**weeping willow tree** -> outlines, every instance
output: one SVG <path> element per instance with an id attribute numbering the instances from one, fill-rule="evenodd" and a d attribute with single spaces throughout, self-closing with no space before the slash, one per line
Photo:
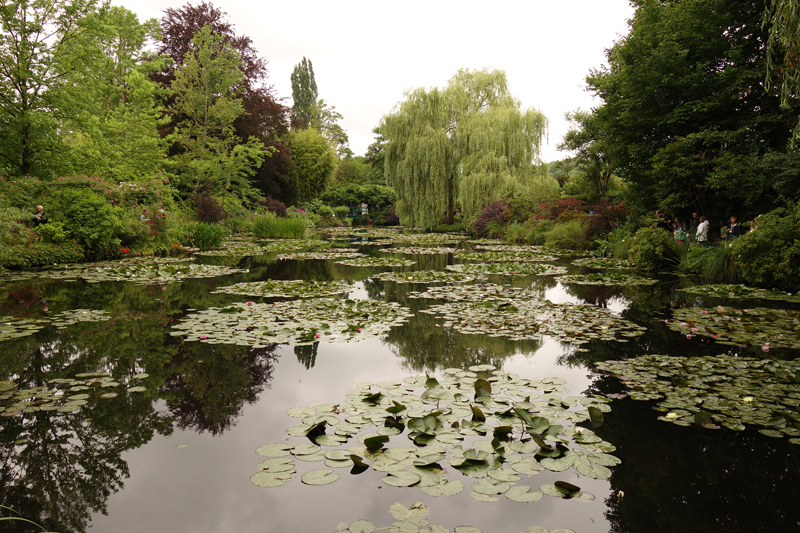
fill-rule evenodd
<path id="1" fill-rule="evenodd" d="M 788 108 L 790 99 L 800 97 L 800 0 L 768 0 L 763 20 L 763 26 L 770 26 L 768 45 L 766 84 L 768 88 L 773 82 L 773 74 L 779 74 L 781 80 L 780 84 L 781 94 L 781 107 Z M 794 142 L 800 141 L 800 122 L 794 131 Z M 782 65 L 776 65 L 775 58 L 780 55 L 782 49 L 784 57 Z"/>
<path id="2" fill-rule="evenodd" d="M 461 69 L 444 88 L 418 89 L 406 93 L 406 100 L 398 104 L 393 113 L 383 117 L 379 130 L 387 140 L 385 150 L 385 175 L 388 183 L 397 193 L 396 211 L 404 225 L 429 229 L 436 226 L 445 214 L 449 223 L 453 223 L 454 208 L 458 204 L 466 221 L 472 221 L 484 206 L 534 179 L 541 141 L 546 131 L 547 119 L 536 109 L 522 110 L 520 102 L 509 94 L 505 72 L 499 71 L 473 71 Z"/>

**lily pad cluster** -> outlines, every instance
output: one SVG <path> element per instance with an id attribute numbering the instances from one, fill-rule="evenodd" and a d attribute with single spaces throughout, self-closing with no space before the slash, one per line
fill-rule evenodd
<path id="1" fill-rule="evenodd" d="M 441 245 L 456 244 L 468 238 L 467 234 L 443 233 L 400 233 L 391 238 L 398 244 L 425 245 Z"/>
<path id="2" fill-rule="evenodd" d="M 211 293 L 221 293 L 252 296 L 268 298 L 316 298 L 348 293 L 352 290 L 348 285 L 340 281 L 321 281 L 285 280 L 267 280 L 256 282 L 245 282 L 219 288 Z"/>
<path id="3" fill-rule="evenodd" d="M 426 255 L 447 254 L 456 252 L 457 248 L 441 247 L 434 246 L 430 247 L 418 247 L 408 246 L 406 247 L 398 247 L 381 249 L 380 252 L 391 253 L 396 253 L 408 255 Z"/>
<path id="4" fill-rule="evenodd" d="M 586 304 L 553 303 L 548 300 L 543 301 L 518 299 L 510 301 L 489 300 L 473 302 L 467 301 L 446 303 L 433 306 L 420 312 L 436 315 L 443 320 L 441 325 L 466 334 L 484 334 L 495 337 L 507 337 L 512 340 L 538 339 L 545 335 L 552 336 L 569 343 L 581 344 L 594 340 L 627 342 L 627 339 L 616 338 L 618 334 L 624 337 L 635 337 L 643 334 L 647 329 L 620 317 L 608 309 Z"/>
<path id="5" fill-rule="evenodd" d="M 467 283 L 483 277 L 482 275 L 469 274 L 447 271 L 421 270 L 422 271 L 402 272 L 385 272 L 376 274 L 370 277 L 375 279 L 379 279 L 383 281 L 389 281 L 397 283 L 416 283 L 420 284 L 446 282 L 447 283 Z"/>
<path id="6" fill-rule="evenodd" d="M 763 308 L 735 309 L 719 306 L 711 309 L 693 308 L 679 308 L 674 311 L 672 320 L 665 320 L 670 328 L 688 336 L 699 335 L 715 338 L 721 344 L 741 346 L 761 346 L 766 352 L 771 347 L 800 348 L 800 311 Z"/>
<path id="7" fill-rule="evenodd" d="M 77 309 L 64 311 L 54 316 L 51 320 L 51 324 L 61 329 L 79 322 L 97 322 L 110 320 L 111 318 L 107 311 L 103 310 Z"/>
<path id="8" fill-rule="evenodd" d="M 44 319 L 17 319 L 3 315 L 0 319 L 0 341 L 3 341 L 28 336 L 33 334 L 47 326 L 49 321 Z"/>
<path id="9" fill-rule="evenodd" d="M 790 442 L 800 445 L 800 361 L 763 360 L 723 355 L 712 357 L 673 357 L 661 355 L 645 355 L 634 359 L 600 362 L 597 367 L 619 377 L 630 390 L 629 396 L 636 401 L 659 401 L 654 409 L 666 413 L 657 419 L 682 426 L 688 426 L 694 423 L 710 429 L 718 429 L 720 425 L 736 431 L 742 431 L 748 426 L 759 427 L 761 433 L 773 437 L 790 437 Z"/>
<path id="10" fill-rule="evenodd" d="M 456 495 L 465 489 L 465 482 L 471 486 L 471 497 L 480 501 L 497 501 L 500 495 L 513 502 L 532 503 L 547 495 L 560 498 L 595 499 L 591 494 L 581 492 L 579 487 L 563 481 L 536 487 L 516 483 L 545 471 L 561 472 L 573 469 L 578 475 L 596 479 L 607 479 L 612 474 L 608 467 L 621 463 L 611 454 L 616 448 L 593 433 L 590 429 L 574 425 L 585 422 L 602 423 L 605 412 L 610 411 L 607 399 L 568 395 L 563 380 L 556 378 L 524 379 L 486 364 L 468 369 L 447 369 L 442 380 L 427 375 L 408 377 L 403 382 L 359 383 L 347 392 L 347 400 L 337 404 L 317 404 L 311 407 L 291 409 L 286 413 L 301 420 L 301 424 L 287 429 L 289 437 L 306 440 L 303 444 L 287 441 L 260 447 L 255 451 L 267 459 L 257 466 L 258 472 L 250 479 L 259 486 L 280 486 L 295 478 L 297 462 L 323 462 L 326 467 L 305 472 L 300 478 L 303 483 L 312 485 L 333 483 L 342 476 L 334 469 L 349 468 L 352 475 L 371 470 L 384 474 L 383 485 L 420 488 L 430 496 Z M 407 439 L 409 445 L 394 446 L 392 439 Z"/>
<path id="11" fill-rule="evenodd" d="M 620 286 L 653 285 L 658 281 L 653 278 L 647 278 L 623 274 L 605 272 L 603 273 L 569 275 L 561 276 L 557 278 L 561 283 L 570 284 L 587 285 Z"/>
<path id="12" fill-rule="evenodd" d="M 778 300 L 794 302 L 800 302 L 800 295 L 769 290 L 764 289 L 752 288 L 742 285 L 713 284 L 711 285 L 701 285 L 683 288 L 686 293 L 717 297 L 735 299 L 755 299 Z"/>
<path id="13" fill-rule="evenodd" d="M 21 416 L 27 414 L 38 412 L 74 413 L 88 404 L 91 398 L 110 399 L 117 397 L 121 388 L 125 388 L 128 393 L 144 392 L 147 388 L 134 384 L 139 380 L 146 378 L 147 374 L 142 373 L 131 377 L 127 386 L 115 380 L 108 372 L 79 373 L 73 378 L 55 378 L 47 380 L 43 385 L 32 388 L 21 389 L 14 381 L 0 381 L 0 416 L 5 417 Z"/>
<path id="14" fill-rule="evenodd" d="M 61 270 L 48 270 L 32 273 L 28 276 L 15 277 L 15 279 L 26 279 L 37 278 L 70 280 L 83 279 L 90 283 L 95 283 L 109 281 L 129 281 L 139 285 L 181 282 L 184 279 L 204 278 L 229 275 L 236 273 L 245 273 L 249 270 L 219 266 L 196 264 L 184 260 L 177 262 L 156 261 L 152 258 L 148 258 L 148 263 L 118 262 L 85 264 L 80 266 Z"/>
<path id="15" fill-rule="evenodd" d="M 208 256 L 238 257 L 249 256 L 257 256 L 279 252 L 287 252 L 295 250 L 299 248 L 304 249 L 321 244 L 321 241 L 315 240 L 281 240 L 259 244 L 248 242 L 235 243 L 225 246 L 221 249 L 196 252 L 195 255 Z"/>
<path id="16" fill-rule="evenodd" d="M 480 252 L 461 250 L 463 251 L 457 251 L 455 255 L 461 259 L 475 261 L 513 262 L 546 261 L 553 261 L 558 258 L 551 255 L 547 255 L 535 252 L 511 250 L 503 251 L 478 251 Z"/>
<path id="17" fill-rule="evenodd" d="M 321 260 L 332 259 L 351 258 L 362 257 L 365 255 L 350 248 L 343 248 L 324 252 L 301 252 L 281 254 L 275 257 L 279 260 Z"/>
<path id="18" fill-rule="evenodd" d="M 500 252 L 524 253 L 540 255 L 546 255 L 547 250 L 544 246 L 524 245 L 513 245 L 491 244 L 478 244 L 477 247 L 481 250 Z M 478 243 L 482 241 L 471 241 L 469 242 Z"/>
<path id="19" fill-rule="evenodd" d="M 516 262 L 499 262 L 497 263 L 461 264 L 447 265 L 446 269 L 457 272 L 476 274 L 485 274 L 508 275 L 512 276 L 517 275 L 554 275 L 565 274 L 568 270 L 564 267 L 560 267 L 536 263 Z"/>
<path id="20" fill-rule="evenodd" d="M 407 297 L 416 298 L 435 299 L 449 301 L 473 301 L 496 300 L 508 301 L 519 298 L 534 298 L 534 296 L 528 293 L 523 288 L 506 285 L 493 284 L 476 284 L 460 286 L 449 286 L 449 285 L 433 287 L 425 291 L 411 291 L 407 293 Z"/>
<path id="21" fill-rule="evenodd" d="M 411 260 L 386 257 L 362 257 L 358 258 L 335 261 L 336 264 L 341 264 L 349 266 L 362 267 L 392 267 L 411 266 L 415 264 L 415 262 Z"/>
<path id="22" fill-rule="evenodd" d="M 337 525 L 336 533 L 371 533 L 375 531 L 386 530 L 399 533 L 406 532 L 449 533 L 451 531 L 441 526 L 429 523 L 427 517 L 430 513 L 429 509 L 421 502 L 417 502 L 408 507 L 398 503 L 391 506 L 390 512 L 396 521 L 390 527 L 376 528 L 372 522 L 362 519 L 356 521 L 350 524 L 342 523 Z M 572 530 L 560 529 L 551 531 L 535 526 L 527 529 L 524 533 L 576 533 Z M 463 525 L 455 528 L 454 533 L 485 533 L 475 527 Z"/>
<path id="23" fill-rule="evenodd" d="M 250 302 L 233 304 L 224 308 L 213 307 L 187 316 L 173 327 L 172 336 L 186 336 L 186 341 L 199 341 L 211 344 L 226 344 L 248 346 L 265 346 L 272 343 L 291 343 L 297 345 L 306 345 L 318 342 L 350 342 L 384 335 L 389 329 L 407 321 L 412 314 L 397 303 L 372 300 L 343 300 L 324 298 L 285 301 L 268 304 Z"/>
<path id="24" fill-rule="evenodd" d="M 632 269 L 634 265 L 631 261 L 611 258 L 580 258 L 572 261 L 572 264 L 577 266 L 598 269 Z"/>

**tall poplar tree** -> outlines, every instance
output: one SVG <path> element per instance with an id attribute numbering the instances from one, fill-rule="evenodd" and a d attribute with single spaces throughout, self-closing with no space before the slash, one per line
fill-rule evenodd
<path id="1" fill-rule="evenodd" d="M 406 100 L 397 105 L 394 112 L 381 119 L 380 131 L 387 141 L 385 149 L 385 172 L 387 183 L 395 189 L 398 199 L 396 211 L 405 225 L 431 229 L 445 216 L 452 224 L 455 205 L 459 206 L 466 220 L 471 222 L 488 203 L 501 197 L 507 192 L 534 179 L 542 139 L 546 131 L 547 119 L 536 109 L 522 110 L 519 101 L 510 94 L 505 73 L 501 71 L 480 71 L 460 70 L 443 89 L 416 89 L 406 94 Z"/>
<path id="2" fill-rule="evenodd" d="M 317 104 L 318 92 L 314 74 L 312 62 L 304 57 L 302 61 L 295 66 L 291 74 L 292 96 L 293 100 L 292 113 L 293 122 L 298 121 L 300 127 L 310 127 L 314 114 L 314 106 Z"/>

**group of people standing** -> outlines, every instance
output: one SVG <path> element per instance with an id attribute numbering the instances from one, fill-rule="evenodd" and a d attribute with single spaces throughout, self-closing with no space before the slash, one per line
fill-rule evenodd
<path id="1" fill-rule="evenodd" d="M 698 213 L 693 212 L 688 229 L 683 221 L 678 217 L 672 218 L 661 213 L 658 209 L 655 214 L 658 220 L 656 226 L 672 233 L 675 239 L 683 245 L 687 243 L 692 235 L 699 246 L 706 246 L 708 243 L 708 236 L 710 224 L 707 218 L 703 215 L 698 216 Z M 727 232 L 724 238 L 730 240 L 740 235 L 740 228 L 736 217 L 732 216 L 727 227 Z"/>

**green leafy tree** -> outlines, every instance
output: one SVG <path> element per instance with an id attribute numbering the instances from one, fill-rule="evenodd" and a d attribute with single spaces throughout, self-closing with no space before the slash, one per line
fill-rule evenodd
<path id="1" fill-rule="evenodd" d="M 339 158 L 349 158 L 353 156 L 353 152 L 349 147 L 349 139 L 347 133 L 338 122 L 344 117 L 337 112 L 334 106 L 329 106 L 323 99 L 319 99 L 312 108 L 312 112 L 311 127 L 317 131 L 320 135 L 327 139 L 329 143 L 334 149 Z"/>
<path id="2" fill-rule="evenodd" d="M 748 216 L 744 206 L 756 190 L 770 190 L 771 184 L 756 164 L 768 150 L 785 151 L 798 115 L 779 109 L 780 97 L 775 90 L 766 90 L 763 83 L 769 36 L 760 26 L 766 4 L 733 1 L 690 0 L 681 2 L 637 2 L 636 12 L 630 21 L 630 33 L 607 51 L 609 66 L 592 72 L 587 79 L 589 87 L 604 103 L 593 111 L 589 131 L 601 131 L 603 135 L 593 149 L 606 155 L 616 174 L 628 182 L 631 202 L 643 210 L 659 207 L 671 213 L 702 212 L 712 218 L 729 216 L 733 213 Z"/>
<path id="3" fill-rule="evenodd" d="M 419 89 L 409 92 L 393 113 L 384 117 L 380 126 L 381 133 L 387 140 L 385 151 L 385 168 L 387 183 L 395 189 L 398 197 L 396 211 L 406 225 L 423 228 L 433 228 L 445 214 L 451 224 L 457 202 L 467 222 L 473 220 L 485 205 L 509 193 L 533 177 L 547 121 L 543 114 L 534 109 L 522 110 L 519 101 L 510 94 L 503 71 L 480 71 L 460 70 L 445 88 Z"/>
<path id="4" fill-rule="evenodd" d="M 321 136 L 313 129 L 304 129 L 290 134 L 286 142 L 291 149 L 294 168 L 289 172 L 288 181 L 288 203 L 298 205 L 316 198 L 327 189 L 333 177 L 337 164 L 336 154 L 325 138 Z"/>
<path id="5" fill-rule="evenodd" d="M 585 177 L 592 185 L 596 192 L 596 198 L 604 198 L 607 194 L 610 180 L 612 176 L 612 168 L 610 159 L 606 152 L 607 149 L 605 145 L 607 141 L 604 131 L 595 114 L 580 110 L 566 113 L 567 119 L 572 125 L 559 146 L 559 150 L 569 150 L 575 152 L 578 165 Z"/>
<path id="6" fill-rule="evenodd" d="M 315 80 L 312 62 L 304 57 L 302 61 L 295 66 L 291 75 L 292 95 L 293 100 L 292 113 L 293 120 L 297 125 L 297 127 L 308 127 L 311 123 L 314 116 L 314 107 L 317 103 L 318 93 L 317 85 Z"/>
<path id="7" fill-rule="evenodd" d="M 800 59 L 800 4 L 797 0 L 768 0 L 764 14 L 763 25 L 770 25 L 767 61 L 768 68 L 766 81 L 769 88 L 775 70 L 779 71 L 782 105 L 786 108 L 790 107 L 790 100 L 796 99 L 800 90 L 800 69 L 798 65 Z M 775 64 L 775 56 L 779 54 L 781 49 L 783 53 L 783 59 Z M 795 136 L 800 135 L 800 127 L 795 132 Z"/>
<path id="8" fill-rule="evenodd" d="M 148 73 L 163 65 L 164 59 L 144 60 L 148 54 L 147 45 L 160 37 L 155 18 L 140 24 L 134 13 L 122 7 L 112 6 L 90 15 L 84 21 L 84 25 L 92 31 L 78 37 L 66 53 L 67 60 L 79 66 L 70 78 L 73 88 L 65 97 L 71 112 L 66 119 L 65 138 L 70 158 L 60 170 L 61 174 L 83 174 L 108 176 L 120 181 L 132 181 L 145 176 L 152 176 L 164 169 L 166 162 L 165 147 L 158 129 L 167 121 L 159 101 L 157 84 L 148 78 Z"/>
<path id="9" fill-rule="evenodd" d="M 197 193 L 202 185 L 211 182 L 224 201 L 225 197 L 233 188 L 240 199 L 249 201 L 259 196 L 247 179 L 270 152 L 261 141 L 253 137 L 244 142 L 234 133 L 233 121 L 243 113 L 243 105 L 240 97 L 243 79 L 240 54 L 226 42 L 223 36 L 213 33 L 210 26 L 205 26 L 194 38 L 181 68 L 176 72 L 172 87 L 177 97 L 172 111 L 185 118 L 177 127 L 171 138 L 183 151 L 179 158 L 182 187 Z"/>
<path id="10" fill-rule="evenodd" d="M 95 0 L 13 0 L 4 2 L 0 8 L 0 172 L 9 175 L 36 175 L 49 176 L 52 172 L 53 163 L 61 154 L 58 138 L 58 117 L 61 113 L 60 90 L 65 88 L 67 78 L 78 66 L 75 62 L 63 60 L 64 51 L 87 29 L 81 25 L 81 20 L 95 9 Z"/>

